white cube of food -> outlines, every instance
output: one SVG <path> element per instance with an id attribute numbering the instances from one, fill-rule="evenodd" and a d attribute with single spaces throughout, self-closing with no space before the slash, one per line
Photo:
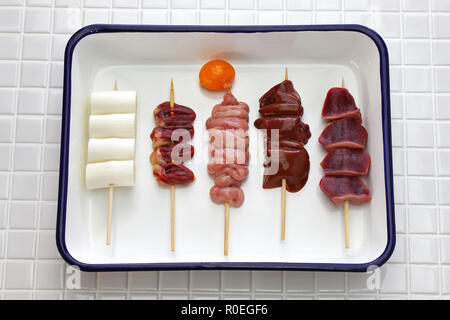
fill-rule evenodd
<path id="1" fill-rule="evenodd" d="M 134 160 L 127 160 L 125 161 L 112 161 L 93 163 L 89 163 L 86 168 L 86 185 L 88 189 L 93 190 L 91 189 L 108 188 L 112 184 L 116 187 L 120 187 L 133 186 L 135 183 L 135 177 Z"/>
<path id="2" fill-rule="evenodd" d="M 132 113 L 136 112 L 136 91 L 103 91 L 101 92 L 96 92 L 92 93 L 91 98 L 91 114 L 102 114 L 125 113 Z"/>
<path id="3" fill-rule="evenodd" d="M 109 138 L 107 139 L 90 139 L 88 145 L 88 161 L 89 163 L 105 161 L 114 160 L 133 160 L 135 156 L 135 139 L 125 138 Z"/>
<path id="4" fill-rule="evenodd" d="M 129 113 L 127 114 L 121 114 L 99 115 L 91 115 L 89 119 L 89 137 L 92 138 L 135 138 L 135 113 Z"/>

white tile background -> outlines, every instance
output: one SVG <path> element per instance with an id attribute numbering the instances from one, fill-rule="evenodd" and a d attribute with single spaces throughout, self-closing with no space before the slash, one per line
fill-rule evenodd
<path id="1" fill-rule="evenodd" d="M 450 298 L 450 0 L 144 0 L 0 0 L 0 298 L 7 299 L 241 299 L 341 299 Z M 365 284 L 369 274 L 260 271 L 194 271 L 123 273 L 82 273 L 82 290 L 68 290 L 65 284 L 65 264 L 57 252 L 54 239 L 55 231 L 63 61 L 64 47 L 70 35 L 80 27 L 92 23 L 199 24 L 261 24 L 357 23 L 367 25 L 382 34 L 388 44 L 391 66 L 392 118 L 397 230 L 398 238 L 396 250 L 389 262 L 381 270 L 381 289 L 368 291 Z"/>

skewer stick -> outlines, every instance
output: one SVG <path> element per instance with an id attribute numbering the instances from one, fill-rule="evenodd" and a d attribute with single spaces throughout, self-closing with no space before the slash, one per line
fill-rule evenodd
<path id="1" fill-rule="evenodd" d="M 229 205 L 226 201 L 225 206 L 225 212 L 224 231 L 224 255 L 227 256 L 228 254 L 228 250 L 229 236 L 228 238 L 229 230 Z"/>
<path id="2" fill-rule="evenodd" d="M 286 214 L 286 180 L 284 177 L 282 180 L 282 186 L 281 191 L 282 195 L 281 206 L 281 240 L 285 240 L 285 234 Z M 286 66 L 285 73 L 285 80 L 288 80 L 288 69 Z"/>
<path id="3" fill-rule="evenodd" d="M 348 248 L 349 248 L 349 202 L 350 201 L 346 200 L 344 202 L 344 210 L 345 228 L 345 247 Z M 345 88 L 345 84 L 344 77 L 342 77 L 342 88 Z"/>
<path id="4" fill-rule="evenodd" d="M 345 247 L 348 248 L 349 248 L 349 202 L 350 201 L 346 200 L 344 202 L 344 207 L 345 225 Z"/>
<path id="5" fill-rule="evenodd" d="M 110 184 L 109 187 L 109 195 L 108 206 L 107 225 L 107 234 L 106 245 L 110 245 L 111 241 L 111 235 L 112 215 L 113 198 L 114 190 L 114 184 Z M 115 80 L 114 87 L 114 91 L 117 91 L 118 89 L 117 80 Z"/>
<path id="6" fill-rule="evenodd" d="M 175 251 L 174 238 L 175 230 L 174 226 L 175 228 L 175 192 L 174 185 L 172 185 L 170 186 L 171 194 L 171 251 Z"/>
<path id="7" fill-rule="evenodd" d="M 170 217 L 171 223 L 171 251 L 175 251 L 175 242 L 174 244 L 175 238 L 175 190 L 174 185 L 170 185 L 171 197 L 171 219 Z M 174 106 L 174 96 L 173 79 L 171 79 L 170 96 L 170 107 L 173 108 Z M 171 112 L 171 115 L 173 115 L 173 112 Z"/>
<path id="8" fill-rule="evenodd" d="M 228 255 L 229 237 L 229 203 L 226 202 L 224 205 L 225 208 L 224 213 L 224 255 L 226 256 Z M 228 85 L 226 88 L 227 93 L 230 94 L 231 94 L 231 85 Z"/>
<path id="9" fill-rule="evenodd" d="M 111 242 L 111 230 L 112 218 L 112 214 L 113 196 L 114 184 L 110 184 L 109 187 L 109 196 L 108 207 L 107 226 L 107 234 L 106 245 L 108 245 L 109 246 Z"/>
<path id="10" fill-rule="evenodd" d="M 229 203 L 226 202 L 224 205 L 225 207 L 224 213 L 225 217 L 224 222 L 224 255 L 227 256 L 228 254 L 229 233 Z M 231 85 L 226 88 L 228 94 L 232 93 L 231 92 Z"/>
<path id="11" fill-rule="evenodd" d="M 282 223 L 281 230 L 281 240 L 285 240 L 285 231 L 286 213 L 286 179 L 282 179 L 282 201 L 281 199 L 282 210 L 281 225 Z"/>

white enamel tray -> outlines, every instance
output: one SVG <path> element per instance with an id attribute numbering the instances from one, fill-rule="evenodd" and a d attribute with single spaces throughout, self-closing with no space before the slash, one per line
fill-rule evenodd
<path id="1" fill-rule="evenodd" d="M 64 84 L 64 99 L 57 237 L 58 249 L 67 262 L 86 270 L 132 270 L 220 268 L 345 270 L 364 271 L 369 266 L 383 264 L 392 253 L 395 243 L 390 124 L 388 58 L 384 41 L 373 31 L 358 25 L 323 26 L 221 27 L 94 25 L 83 28 L 72 37 L 66 48 Z M 232 93 L 250 106 L 250 174 L 243 186 L 246 198 L 241 208 L 230 208 L 229 256 L 223 256 L 224 207 L 213 203 L 208 196 L 213 183 L 206 169 L 208 144 L 205 123 L 214 105 L 221 102 L 223 92 L 209 92 L 200 88 L 198 74 L 203 63 L 214 58 L 226 59 L 235 67 L 236 75 Z M 350 206 L 350 249 L 344 248 L 344 218 L 342 206 L 335 207 L 318 187 L 323 173 L 320 163 L 326 153 L 317 140 L 326 123 L 321 119 L 321 110 L 328 88 L 340 85 L 342 75 L 363 116 L 363 123 L 369 134 L 367 148 L 372 160 L 369 175 L 364 179 L 372 192 L 373 202 L 359 206 Z M 286 241 L 280 241 L 281 189 L 262 190 L 262 137 L 252 125 L 258 114 L 258 98 L 273 86 L 283 80 L 285 67 L 289 68 L 289 76 L 301 97 L 304 110 L 303 122 L 310 124 L 312 136 L 306 147 L 310 156 L 311 166 L 308 183 L 299 193 L 287 193 Z M 87 156 L 89 101 L 91 92 L 112 89 L 116 79 L 120 90 L 137 90 L 136 181 L 135 188 L 115 188 L 111 246 L 105 246 L 108 189 L 87 191 L 84 178 Z M 186 165 L 194 171 L 197 179 L 192 185 L 176 188 L 175 252 L 170 252 L 170 189 L 157 183 L 153 176 L 148 157 L 152 150 L 149 134 L 155 126 L 151 111 L 160 103 L 169 99 L 170 78 L 174 80 L 176 102 L 193 108 L 197 114 L 194 139 L 195 157 Z"/>

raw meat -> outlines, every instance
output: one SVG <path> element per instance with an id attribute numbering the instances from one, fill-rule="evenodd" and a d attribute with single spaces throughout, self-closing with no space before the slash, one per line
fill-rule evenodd
<path id="1" fill-rule="evenodd" d="M 213 202 L 217 204 L 221 204 L 228 203 L 235 207 L 240 207 L 243 203 L 245 197 L 243 191 L 238 187 L 220 187 L 216 185 L 210 189 L 210 196 Z"/>
<path id="2" fill-rule="evenodd" d="M 189 169 L 183 165 L 169 162 L 167 163 L 157 164 L 153 166 L 153 173 L 159 183 L 169 185 L 188 184 L 194 181 L 195 179 L 193 172 Z"/>
<path id="3" fill-rule="evenodd" d="M 353 118 L 345 118 L 336 120 L 328 124 L 324 130 L 319 138 L 319 142 L 328 150 L 335 148 L 341 147 L 354 148 L 364 148 L 367 142 L 368 135 L 366 130 L 358 121 Z"/>
<path id="4" fill-rule="evenodd" d="M 337 205 L 344 201 L 348 200 L 354 204 L 360 204 L 370 202 L 371 198 L 370 191 L 363 181 L 359 177 L 351 176 L 324 176 L 320 182 L 320 187 L 328 196 L 333 203 Z"/>
<path id="5" fill-rule="evenodd" d="M 325 175 L 358 175 L 356 176 L 367 175 L 370 164 L 370 157 L 368 153 L 363 149 L 336 148 L 331 150 L 330 150 L 326 157 L 325 157 L 321 163 L 321 165 L 324 169 Z"/>
<path id="6" fill-rule="evenodd" d="M 155 121 L 158 126 L 175 126 L 192 124 L 196 117 L 195 112 L 191 108 L 174 103 L 173 109 L 170 106 L 170 102 L 168 101 L 160 104 L 154 110 L 154 115 Z"/>
<path id="7" fill-rule="evenodd" d="M 324 103 L 322 113 L 322 118 L 328 120 L 334 120 L 343 118 L 347 118 L 351 117 L 361 123 L 362 121 L 360 110 L 356 106 L 355 101 L 353 97 L 346 88 L 332 88 L 328 91 L 327 96 Z"/>
<path id="8" fill-rule="evenodd" d="M 307 183 L 310 165 L 308 152 L 304 149 L 281 148 L 278 150 L 270 150 L 270 160 L 263 165 L 266 167 L 265 173 L 267 173 L 269 168 L 277 163 L 275 162 L 278 154 L 278 163 L 279 165 L 277 173 L 272 175 L 266 174 L 264 175 L 263 184 L 263 188 L 267 189 L 271 188 L 282 187 L 282 179 L 286 179 L 286 189 L 290 192 L 298 192 Z"/>

